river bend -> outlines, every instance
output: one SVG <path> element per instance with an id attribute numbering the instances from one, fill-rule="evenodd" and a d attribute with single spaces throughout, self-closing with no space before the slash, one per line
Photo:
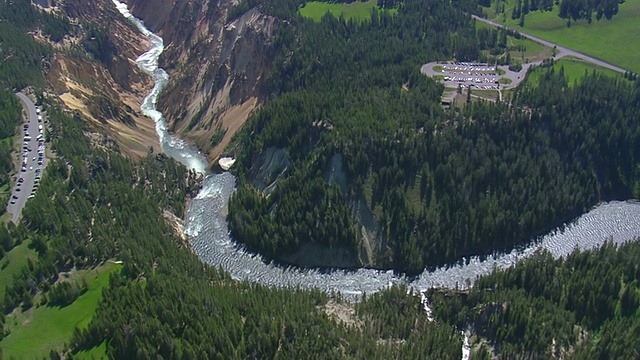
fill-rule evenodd
<path id="1" fill-rule="evenodd" d="M 202 189 L 187 210 L 185 233 L 189 236 L 194 251 L 203 261 L 216 267 L 220 266 L 238 280 L 248 280 L 266 285 L 314 287 L 329 291 L 336 291 L 348 296 L 356 296 L 364 292 L 371 293 L 395 283 L 405 282 L 416 290 L 424 290 L 431 287 L 465 287 L 471 284 L 476 277 L 490 272 L 496 267 L 501 268 L 511 266 L 540 249 L 547 249 L 557 257 L 567 255 L 576 248 L 589 249 L 599 246 L 609 240 L 620 244 L 640 237 L 640 204 L 636 202 L 613 202 L 601 204 L 561 229 L 557 229 L 523 249 L 482 259 L 476 257 L 466 260 L 465 264 L 439 268 L 434 271 L 426 271 L 419 276 L 410 280 L 392 272 L 367 269 L 322 271 L 315 269 L 299 269 L 295 267 L 284 267 L 264 263 L 259 256 L 247 252 L 231 240 L 226 220 L 226 208 L 229 198 L 234 191 L 236 179 L 231 173 L 206 174 L 207 160 L 196 148 L 168 133 L 165 119 L 156 108 L 157 98 L 169 79 L 167 73 L 158 66 L 158 59 L 164 48 L 162 39 L 147 29 L 141 20 L 135 18 L 128 10 L 126 4 L 113 0 L 118 10 L 150 40 L 150 49 L 136 60 L 138 66 L 153 77 L 155 85 L 141 106 L 144 114 L 155 121 L 157 133 L 164 153 L 205 176 Z"/>

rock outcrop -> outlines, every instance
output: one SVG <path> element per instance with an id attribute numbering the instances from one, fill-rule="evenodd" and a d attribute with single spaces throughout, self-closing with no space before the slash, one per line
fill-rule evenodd
<path id="1" fill-rule="evenodd" d="M 95 127 L 105 132 L 107 136 L 113 138 L 121 150 L 134 158 L 145 156 L 151 148 L 160 149 L 153 121 L 143 116 L 140 110 L 140 104 L 153 85 L 152 79 L 138 69 L 134 60 L 148 48 L 148 41 L 122 17 L 110 0 L 98 0 L 90 2 L 79 0 L 66 0 L 57 2 L 55 7 L 47 9 L 68 17 L 73 27 L 73 31 L 60 42 L 53 44 L 56 51 L 46 74 L 47 79 L 53 90 L 69 109 L 78 111 Z"/>
<path id="2" fill-rule="evenodd" d="M 234 19 L 227 19 L 227 15 L 236 2 L 229 0 L 162 0 L 158 1 L 140 0 L 129 0 L 128 4 L 133 14 L 142 19 L 151 30 L 162 36 L 165 42 L 165 50 L 161 58 L 161 66 L 167 70 L 171 79 L 159 101 L 159 108 L 164 114 L 171 130 L 198 146 L 203 152 L 208 153 L 209 162 L 214 164 L 234 135 L 266 96 L 266 79 L 272 68 L 271 44 L 277 23 L 273 17 L 262 14 L 258 8 L 253 8 Z"/>

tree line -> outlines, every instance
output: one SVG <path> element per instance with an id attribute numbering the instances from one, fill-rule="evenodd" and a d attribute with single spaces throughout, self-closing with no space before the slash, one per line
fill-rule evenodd
<path id="1" fill-rule="evenodd" d="M 14 171 L 13 166 L 12 152 L 13 148 L 13 138 L 16 134 L 18 125 L 21 120 L 21 116 L 22 108 L 18 100 L 11 92 L 4 89 L 0 89 L 0 188 L 10 184 L 10 174 Z M 5 205 L 8 200 L 8 192 L 6 196 L 0 196 L 0 202 Z M 0 214 L 5 212 L 5 208 L 3 205 Z"/>
<path id="2" fill-rule="evenodd" d="M 595 1 L 573 0 L 562 0 L 558 1 L 544 0 L 517 0 L 512 8 L 510 16 L 513 20 L 520 19 L 520 27 L 524 26 L 525 16 L 531 12 L 538 11 L 554 11 L 554 5 L 556 6 L 559 17 L 567 21 L 567 26 L 571 27 L 571 21 L 585 20 L 590 24 L 594 17 L 598 22 L 604 18 L 609 21 L 618 13 L 620 4 L 624 3 L 624 0 L 599 0 Z M 505 6 L 501 0 L 496 0 L 495 5 L 495 10 L 496 14 L 502 13 L 506 17 Z M 492 7 L 491 0 L 481 0 L 477 2 L 482 6 L 487 7 Z"/>

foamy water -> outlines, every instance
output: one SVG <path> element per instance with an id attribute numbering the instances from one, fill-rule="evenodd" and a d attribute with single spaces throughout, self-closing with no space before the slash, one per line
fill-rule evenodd
<path id="1" fill-rule="evenodd" d="M 556 257 L 567 255 L 576 248 L 589 249 L 602 245 L 605 241 L 610 240 L 619 244 L 632 240 L 640 236 L 640 205 L 636 202 L 612 202 L 599 205 L 564 228 L 556 230 L 522 250 L 514 250 L 509 253 L 482 259 L 474 257 L 461 264 L 425 272 L 410 280 L 393 272 L 367 269 L 322 271 L 317 269 L 301 269 L 291 266 L 285 267 L 263 262 L 260 257 L 247 251 L 231 240 L 226 219 L 222 214 L 235 187 L 236 178 L 230 173 L 206 175 L 200 192 L 187 209 L 185 232 L 189 237 L 194 251 L 204 261 L 215 266 L 221 266 L 236 279 L 257 282 L 267 285 L 313 287 L 342 293 L 347 296 L 357 296 L 365 292 L 371 293 L 396 283 L 405 283 L 417 290 L 425 290 L 432 287 L 463 288 L 471 285 L 476 277 L 489 273 L 495 268 L 505 268 L 543 248 L 548 250 Z M 124 4 L 114 0 L 118 10 L 144 34 L 149 38 L 151 45 L 149 50 L 137 59 L 137 65 L 154 78 L 155 85 L 141 106 L 144 114 L 154 120 L 163 152 L 190 168 L 202 173 L 206 173 L 207 161 L 197 149 L 178 138 L 169 134 L 163 115 L 156 108 L 157 98 L 169 79 L 167 73 L 158 66 L 158 59 L 164 48 L 162 39 L 144 27 L 143 22 L 133 17 Z"/>
<path id="2" fill-rule="evenodd" d="M 147 29 L 142 21 L 134 17 L 129 11 L 126 4 L 113 0 L 113 2 L 120 13 L 134 25 L 142 33 L 150 40 L 150 47 L 148 51 L 139 56 L 136 62 L 138 66 L 152 77 L 155 83 L 153 88 L 143 101 L 141 108 L 144 115 L 152 119 L 155 123 L 155 129 L 159 139 L 162 151 L 187 167 L 194 170 L 199 173 L 205 173 L 207 169 L 207 162 L 205 158 L 198 149 L 190 145 L 183 140 L 169 134 L 166 122 L 161 112 L 156 109 L 157 100 L 159 95 L 169 79 L 168 75 L 163 69 L 158 67 L 158 60 L 164 49 L 163 39 Z"/>
<path id="3" fill-rule="evenodd" d="M 640 205 L 636 202 L 612 202 L 599 205 L 562 229 L 557 229 L 538 241 L 534 241 L 525 249 L 483 259 L 474 256 L 463 264 L 424 272 L 412 280 L 396 275 L 392 272 L 366 269 L 321 271 L 316 269 L 299 269 L 295 267 L 284 267 L 264 263 L 259 256 L 250 253 L 231 241 L 228 225 L 223 213 L 235 188 L 236 178 L 230 173 L 206 174 L 201 190 L 187 210 L 185 232 L 189 237 L 194 251 L 204 261 L 215 266 L 220 266 L 238 280 L 248 280 L 266 285 L 312 287 L 339 292 L 348 297 L 358 297 L 364 292 L 372 293 L 394 284 L 405 283 L 421 296 L 421 301 L 429 319 L 434 320 L 424 291 L 433 287 L 451 288 L 472 286 L 474 280 L 479 276 L 490 273 L 494 268 L 503 268 L 516 265 L 518 261 L 531 255 L 540 249 L 547 249 L 556 257 L 565 256 L 577 248 L 585 250 L 600 246 L 607 240 L 620 244 L 636 239 L 640 236 Z M 132 15 L 125 4 L 112 0 L 121 14 L 135 25 L 151 41 L 150 49 L 136 60 L 138 66 L 153 77 L 155 85 L 141 106 L 143 113 L 154 121 L 162 149 L 165 153 L 188 167 L 202 174 L 206 172 L 207 162 L 198 149 L 169 134 L 164 117 L 156 107 L 158 97 L 168 80 L 168 74 L 158 66 L 158 58 L 164 49 L 163 40 L 145 27 L 142 21 Z M 468 360 L 470 356 L 469 337 L 462 331 L 462 360 Z"/>

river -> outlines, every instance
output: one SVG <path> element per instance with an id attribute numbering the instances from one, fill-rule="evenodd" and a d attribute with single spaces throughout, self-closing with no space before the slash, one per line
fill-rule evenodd
<path id="1" fill-rule="evenodd" d="M 131 15 L 125 4 L 113 0 L 118 10 L 150 39 L 150 49 L 136 60 L 138 66 L 153 77 L 155 85 L 141 106 L 144 114 L 154 120 L 163 152 L 205 176 L 202 189 L 187 210 L 185 233 L 189 236 L 194 252 L 204 261 L 216 267 L 220 266 L 238 280 L 247 280 L 267 285 L 313 287 L 342 293 L 348 297 L 375 292 L 392 284 L 404 282 L 416 290 L 425 290 L 432 287 L 463 288 L 471 285 L 476 277 L 490 272 L 495 268 L 507 267 L 543 248 L 548 250 L 557 257 L 566 255 L 576 248 L 589 249 L 599 246 L 609 240 L 621 244 L 640 236 L 640 204 L 636 202 L 610 202 L 599 205 L 561 229 L 557 229 L 523 249 L 514 250 L 509 253 L 482 259 L 476 257 L 466 260 L 464 264 L 427 271 L 415 278 L 410 279 L 396 275 L 391 271 L 382 271 L 369 269 L 349 270 L 332 270 L 302 269 L 265 264 L 258 255 L 249 253 L 231 240 L 225 216 L 227 202 L 234 190 L 236 179 L 231 173 L 214 174 L 206 173 L 207 160 L 195 147 L 168 133 L 165 120 L 156 107 L 157 98 L 169 79 L 167 73 L 158 66 L 158 59 L 164 48 L 162 39 L 147 29 L 142 22 Z"/>

